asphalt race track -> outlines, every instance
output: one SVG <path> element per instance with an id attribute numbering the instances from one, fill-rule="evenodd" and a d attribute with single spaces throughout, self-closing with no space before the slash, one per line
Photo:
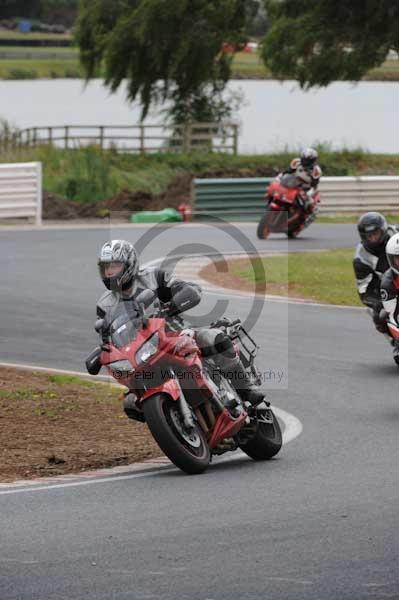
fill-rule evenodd
<path id="1" fill-rule="evenodd" d="M 265 382 L 269 397 L 276 406 L 296 416 L 303 424 L 303 433 L 284 447 L 276 459 L 262 464 L 241 457 L 218 460 L 201 476 L 189 477 L 170 467 L 146 473 L 83 479 L 77 482 L 16 487 L 0 486 L 0 600 L 154 600 L 357 600 L 399 597 L 399 533 L 398 529 L 399 429 L 398 369 L 392 361 L 390 346 L 374 330 L 365 310 L 267 301 L 256 314 L 250 311 L 248 298 L 229 295 L 227 313 L 247 319 L 262 348 L 258 365 L 271 376 Z M 101 244 L 111 236 L 105 229 L 75 230 L 12 231 L 4 228 L 0 233 L 0 248 L 3 261 L 1 288 L 1 360 L 82 371 L 84 358 L 96 341 L 93 329 L 95 301 L 102 291 L 96 268 L 96 254 Z M 111 234 L 143 245 L 142 259 L 147 262 L 169 254 L 200 252 L 200 244 L 218 252 L 266 250 L 281 251 L 353 246 L 357 240 L 355 226 L 315 225 L 292 243 L 277 235 L 264 242 L 256 240 L 254 224 L 240 227 L 245 240 L 231 227 L 218 232 L 213 226 L 185 226 L 157 231 L 150 237 L 144 228 L 117 229 Z M 206 294 L 198 315 L 212 314 L 217 297 Z"/>

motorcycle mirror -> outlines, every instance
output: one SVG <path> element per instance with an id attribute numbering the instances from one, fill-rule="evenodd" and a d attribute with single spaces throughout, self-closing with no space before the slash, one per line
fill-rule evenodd
<path id="1" fill-rule="evenodd" d="M 150 289 L 146 289 L 139 293 L 135 299 L 138 304 L 142 305 L 146 308 L 152 304 L 156 296 L 154 291 Z"/>

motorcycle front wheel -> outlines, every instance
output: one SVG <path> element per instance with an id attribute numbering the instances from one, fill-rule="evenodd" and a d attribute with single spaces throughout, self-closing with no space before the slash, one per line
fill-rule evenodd
<path id="1" fill-rule="evenodd" d="M 277 211 L 268 210 L 261 218 L 257 228 L 257 237 L 260 239 L 267 239 L 276 224 L 280 215 Z"/>
<path id="2" fill-rule="evenodd" d="M 272 422 L 264 422 L 258 421 L 257 430 L 254 436 L 246 444 L 240 445 L 241 449 L 250 457 L 255 460 L 266 460 L 270 459 L 278 453 L 282 446 L 282 434 L 279 422 L 271 409 L 270 409 L 269 414 L 272 418 Z"/>
<path id="3" fill-rule="evenodd" d="M 210 460 L 210 450 L 203 432 L 197 425 L 191 430 L 186 429 L 177 402 L 173 400 L 166 394 L 156 394 L 145 400 L 143 410 L 146 422 L 156 442 L 167 457 L 179 468 L 187 474 L 198 474 L 202 472 L 208 467 Z"/>

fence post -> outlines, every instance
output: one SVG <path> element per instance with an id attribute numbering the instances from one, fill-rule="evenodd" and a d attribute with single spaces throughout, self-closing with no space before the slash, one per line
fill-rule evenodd
<path id="1" fill-rule="evenodd" d="M 103 149 L 104 135 L 104 126 L 100 126 L 100 145 L 101 149 Z"/>
<path id="2" fill-rule="evenodd" d="M 33 145 L 36 146 L 37 142 L 37 129 L 35 126 L 33 129 Z"/>
<path id="3" fill-rule="evenodd" d="M 233 125 L 233 151 L 234 155 L 237 155 L 238 153 L 238 126 L 235 122 Z"/>
<path id="4" fill-rule="evenodd" d="M 48 143 L 51 144 L 52 144 L 52 127 L 48 127 Z"/>
<path id="5" fill-rule="evenodd" d="M 142 124 L 140 124 L 140 152 L 141 154 L 145 154 L 145 134 L 144 125 Z"/>
<path id="6" fill-rule="evenodd" d="M 184 123 L 183 134 L 183 151 L 187 153 L 191 152 L 192 138 L 192 121 L 188 121 Z"/>
<path id="7" fill-rule="evenodd" d="M 65 149 L 68 149 L 69 143 L 69 126 L 65 126 L 65 136 L 64 140 L 65 144 Z"/>
<path id="8" fill-rule="evenodd" d="M 40 226 L 42 223 L 42 163 L 37 161 L 36 166 L 37 181 L 36 196 L 37 207 L 36 214 L 36 225 Z"/>

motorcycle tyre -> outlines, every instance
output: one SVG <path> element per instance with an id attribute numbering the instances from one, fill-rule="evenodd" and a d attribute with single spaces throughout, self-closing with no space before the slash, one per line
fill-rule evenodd
<path id="1" fill-rule="evenodd" d="M 254 437 L 248 441 L 245 445 L 240 445 L 240 448 L 251 458 L 256 461 L 265 460 L 269 460 L 279 452 L 282 446 L 282 434 L 280 425 L 272 410 L 273 423 L 258 423 L 257 431 Z"/>
<path id="2" fill-rule="evenodd" d="M 270 220 L 270 211 L 268 211 L 262 216 L 257 228 L 257 237 L 260 239 L 267 239 L 269 236 L 271 232 Z"/>
<path id="3" fill-rule="evenodd" d="M 198 474 L 203 472 L 208 466 L 211 459 L 210 450 L 203 431 L 197 426 L 195 432 L 200 437 L 200 443 L 199 456 L 189 451 L 188 444 L 181 435 L 174 425 L 170 415 L 170 409 L 176 407 L 176 402 L 172 400 L 165 394 L 155 394 L 143 403 L 143 410 L 146 422 L 152 435 L 160 448 L 169 459 L 179 468 L 187 474 Z"/>

